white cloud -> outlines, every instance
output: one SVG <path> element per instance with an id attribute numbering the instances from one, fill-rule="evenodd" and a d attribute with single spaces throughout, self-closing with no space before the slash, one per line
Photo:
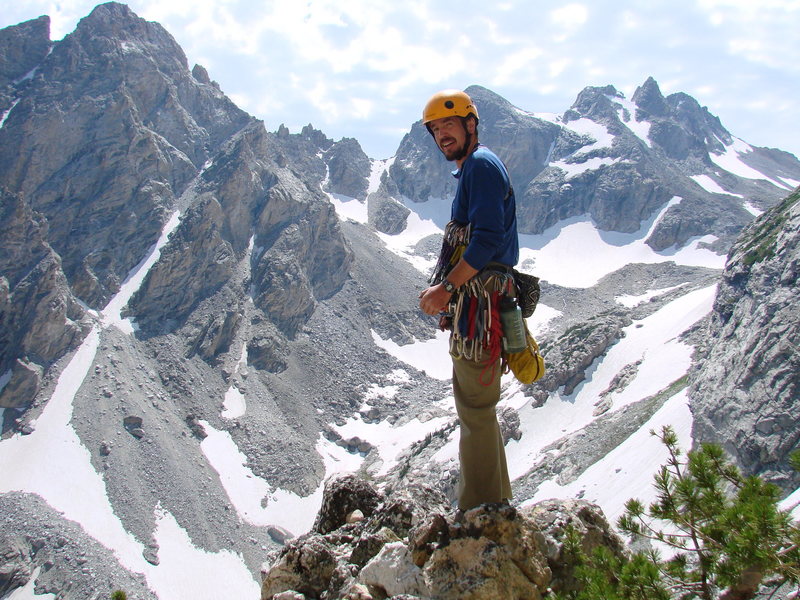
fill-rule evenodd
<path id="1" fill-rule="evenodd" d="M 572 3 L 556 9 L 552 10 L 549 15 L 552 23 L 561 30 L 557 32 L 552 37 L 557 41 L 564 41 L 576 33 L 587 21 L 589 17 L 589 12 L 587 7 L 582 4 Z"/>
<path id="2" fill-rule="evenodd" d="M 533 68 L 536 59 L 542 56 L 543 52 L 537 48 L 532 47 L 519 50 L 505 57 L 496 67 L 496 73 L 492 80 L 492 85 L 499 86 L 505 85 L 514 80 L 524 79 L 521 74 L 527 69 Z"/>
<path id="3" fill-rule="evenodd" d="M 451 6 L 435 0 L 409 0 L 399 3 L 379 3 L 372 0 L 264 0 L 124 0 L 141 17 L 160 22 L 181 44 L 191 65 L 199 61 L 232 99 L 274 129 L 283 121 L 292 129 L 310 122 L 331 137 L 357 137 L 371 157 L 389 157 L 410 125 L 419 118 L 420 106 L 435 89 L 482 84 L 530 112 L 564 112 L 584 86 L 613 84 L 628 95 L 651 74 L 666 93 L 686 91 L 717 115 L 731 132 L 758 145 L 771 145 L 800 153 L 797 140 L 790 134 L 800 106 L 795 90 L 800 61 L 796 32 L 800 27 L 800 1 L 700 0 L 684 3 L 644 2 L 640 0 L 556 1 L 503 0 L 497 7 L 478 0 L 464 0 L 455 16 Z M 98 0 L 28 0 L 22 3 L 4 2 L 0 27 L 45 14 L 51 15 L 53 38 L 64 37 Z"/>
<path id="4" fill-rule="evenodd" d="M 762 0 L 755 2 L 744 0 L 697 0 L 698 6 L 713 26 L 724 31 L 719 34 L 728 38 L 727 47 L 730 53 L 752 62 L 762 64 L 771 68 L 786 69 L 798 72 L 800 68 L 798 61 L 797 28 L 800 17 L 800 3 L 796 0 Z"/>

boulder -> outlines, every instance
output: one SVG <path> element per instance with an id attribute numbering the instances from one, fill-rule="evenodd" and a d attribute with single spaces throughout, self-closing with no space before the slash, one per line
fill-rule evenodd
<path id="1" fill-rule="evenodd" d="M 329 479 L 326 483 L 323 497 L 323 501 L 312 531 L 322 534 L 328 533 L 345 525 L 349 514 L 356 510 L 360 510 L 364 516 L 368 517 L 372 515 L 381 500 L 380 494 L 368 483 L 354 475 L 350 474 Z"/>
<path id="2" fill-rule="evenodd" d="M 395 235 L 400 233 L 407 227 L 407 219 L 411 211 L 401 203 L 393 198 L 379 192 L 369 196 L 368 205 L 368 221 L 376 230 L 389 235 Z"/>
<path id="3" fill-rule="evenodd" d="M 578 590 L 578 584 L 574 571 L 574 565 L 570 564 L 565 554 L 564 543 L 567 532 L 571 528 L 579 535 L 583 551 L 589 556 L 597 547 L 604 546 L 618 556 L 623 556 L 626 552 L 624 542 L 614 531 L 607 521 L 599 506 L 584 500 L 570 499 L 566 500 L 547 500 L 536 504 L 523 512 L 534 522 L 544 538 L 544 551 L 552 576 L 550 587 L 560 593 Z"/>
<path id="4" fill-rule="evenodd" d="M 546 593 L 551 577 L 551 571 L 544 554 L 544 538 L 535 523 L 513 507 L 501 504 L 486 504 L 465 512 L 459 522 L 447 521 L 436 515 L 431 521 L 410 535 L 411 553 L 420 567 L 428 595 L 437 599 L 448 600 L 501 598 L 538 600 Z M 410 594 L 417 591 L 409 589 Z"/>
<path id="5" fill-rule="evenodd" d="M 27 406 L 35 396 L 39 389 L 41 382 L 43 371 L 42 366 L 17 359 L 14 364 L 11 373 L 10 379 L 6 385 L 0 390 L 0 408 L 19 408 Z"/>

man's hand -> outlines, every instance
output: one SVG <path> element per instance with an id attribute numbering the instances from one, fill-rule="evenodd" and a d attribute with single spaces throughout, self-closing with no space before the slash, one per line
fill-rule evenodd
<path id="1" fill-rule="evenodd" d="M 422 291 L 419 295 L 420 300 L 419 304 L 420 308 L 425 314 L 433 316 L 446 309 L 451 296 L 450 292 L 447 291 L 442 284 L 437 284 Z"/>

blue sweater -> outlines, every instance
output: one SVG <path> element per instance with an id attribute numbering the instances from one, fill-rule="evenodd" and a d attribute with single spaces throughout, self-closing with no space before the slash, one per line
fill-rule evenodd
<path id="1" fill-rule="evenodd" d="M 480 270 L 490 262 L 497 262 L 510 266 L 516 265 L 519 255 L 519 245 L 517 233 L 515 198 L 508 173 L 501 160 L 489 148 L 479 145 L 454 174 L 458 181 L 456 192 L 452 207 L 451 218 L 462 224 L 471 223 L 470 242 L 462 258 L 474 269 Z"/>

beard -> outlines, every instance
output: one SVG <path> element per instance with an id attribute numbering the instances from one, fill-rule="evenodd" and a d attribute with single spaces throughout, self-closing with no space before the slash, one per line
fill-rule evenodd
<path id="1" fill-rule="evenodd" d="M 472 144 L 472 135 L 468 133 L 463 144 L 460 146 L 452 145 L 446 149 L 440 147 L 447 161 L 458 161 L 466 157 Z"/>

